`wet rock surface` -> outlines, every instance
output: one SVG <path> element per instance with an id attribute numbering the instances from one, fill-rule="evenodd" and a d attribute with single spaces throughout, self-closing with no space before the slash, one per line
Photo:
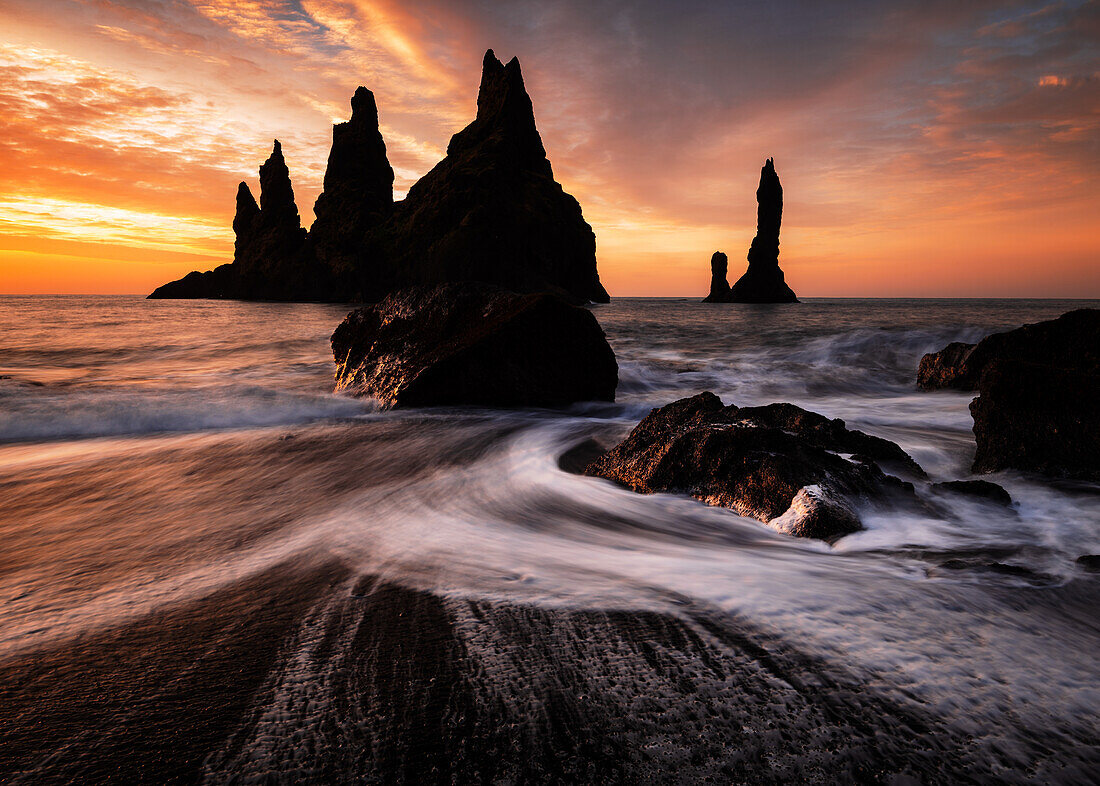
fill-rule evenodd
<path id="1" fill-rule="evenodd" d="M 375 301 L 402 287 L 464 281 L 488 282 L 518 291 L 548 291 L 577 303 L 609 301 L 596 269 L 595 236 L 577 201 L 556 182 L 536 125 L 532 105 L 516 58 L 504 65 L 490 50 L 485 55 L 475 120 L 452 138 L 445 158 L 410 189 L 405 201 L 392 202 L 393 173 L 378 126 L 378 111 L 372 92 L 360 86 L 352 99 L 352 119 L 336 125 L 322 193 L 314 206 L 317 218 L 306 240 L 279 145 L 261 169 L 261 196 L 258 214 L 238 197 L 237 252 L 231 268 L 193 274 L 159 288 L 150 297 L 224 297 L 286 300 Z"/>
<path id="2" fill-rule="evenodd" d="M 1100 376 L 1023 362 L 998 360 L 985 367 L 980 380 L 980 395 L 971 402 L 976 448 L 973 472 L 989 472 L 1012 469 L 1035 472 L 1055 477 L 1100 481 Z"/>
<path id="3" fill-rule="evenodd" d="M 377 398 L 385 408 L 440 405 L 471 405 L 513 407 L 536 406 L 557 407 L 580 401 L 613 401 L 618 378 L 615 357 L 592 313 L 547 293 L 519 295 L 487 284 L 447 284 L 436 287 L 415 287 L 395 293 L 378 304 L 353 311 L 332 335 L 332 348 L 337 365 L 336 390 Z"/>
<path id="4" fill-rule="evenodd" d="M 703 302 L 774 303 L 791 303 L 798 302 L 795 294 L 785 282 L 784 275 L 778 264 L 780 227 L 782 215 L 783 197 L 782 188 L 774 167 L 773 159 L 769 158 L 763 167 L 757 192 L 758 210 L 757 231 L 747 256 L 749 264 L 746 272 L 732 287 L 728 285 L 724 266 L 715 264 L 718 254 L 712 257 L 712 276 L 711 293 Z"/>
<path id="5" fill-rule="evenodd" d="M 938 490 L 983 500 L 1006 506 L 1011 506 L 1012 498 L 1004 488 L 997 484 L 982 480 L 957 480 L 952 481 L 933 483 L 932 488 Z"/>
<path id="6" fill-rule="evenodd" d="M 912 485 L 882 471 L 877 462 L 898 466 L 914 475 L 923 476 L 921 468 L 895 443 L 845 428 L 843 421 L 833 420 L 786 403 L 755 407 L 725 406 L 713 393 L 702 393 L 653 410 L 622 443 L 589 465 L 584 474 L 610 479 L 642 493 L 677 492 L 689 494 L 709 504 L 727 507 L 791 535 L 833 541 L 862 527 L 852 504 L 889 495 L 912 496 Z M 853 462 L 838 454 L 858 454 L 866 458 Z"/>
<path id="7" fill-rule="evenodd" d="M 939 352 L 926 354 L 920 361 L 917 383 L 924 390 L 948 388 L 963 390 L 978 390 L 982 372 L 995 361 L 1016 361 L 1096 375 L 1100 374 L 1100 309 L 1079 309 L 1067 313 L 1056 319 L 1026 325 L 1014 330 L 990 335 L 976 344 L 952 343 Z"/>

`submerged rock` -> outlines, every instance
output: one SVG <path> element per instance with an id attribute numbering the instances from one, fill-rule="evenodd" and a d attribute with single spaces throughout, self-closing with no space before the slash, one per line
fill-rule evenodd
<path id="1" fill-rule="evenodd" d="M 519 295 L 490 285 L 466 283 L 410 288 L 390 295 L 380 303 L 351 312 L 332 335 L 337 390 L 376 398 L 385 408 L 442 405 L 470 405 L 508 407 L 540 406 L 557 407 L 580 401 L 614 401 L 618 364 L 592 312 L 572 305 L 549 293 Z"/>
<path id="2" fill-rule="evenodd" d="M 1012 499 L 1009 493 L 1000 485 L 984 480 L 958 480 L 934 483 L 931 488 L 952 493 L 976 498 L 1011 507 Z"/>
<path id="3" fill-rule="evenodd" d="M 952 343 L 939 352 L 927 354 L 921 359 L 917 379 L 918 386 L 926 390 L 949 388 L 964 390 L 977 390 L 984 370 L 995 361 L 1017 361 L 1096 375 L 1100 373 L 1100 309 L 1077 309 L 1055 319 L 1026 325 L 1011 331 L 992 334 L 976 344 Z"/>
<path id="4" fill-rule="evenodd" d="M 970 403 L 976 445 L 973 472 L 989 472 L 1011 468 L 1058 477 L 1100 481 L 1100 375 L 1011 360 L 997 360 L 984 367 L 979 384 L 981 394 Z"/>
<path id="5" fill-rule="evenodd" d="M 774 167 L 773 159 L 768 158 L 761 171 L 761 177 L 756 194 L 758 203 L 758 218 L 757 231 L 747 256 L 749 264 L 746 273 L 731 287 L 727 284 L 725 265 L 715 266 L 716 255 L 712 259 L 712 276 L 711 293 L 703 302 L 776 303 L 791 303 L 798 302 L 795 294 L 785 282 L 784 275 L 778 264 L 779 240 L 783 202 L 781 185 Z"/>
<path id="6" fill-rule="evenodd" d="M 262 169 L 259 213 L 249 210 L 242 191 L 238 191 L 237 249 L 232 267 L 217 274 L 194 274 L 159 288 L 150 297 L 232 297 L 251 299 L 374 301 L 402 287 L 462 281 L 487 282 L 517 290 L 554 292 L 574 302 L 609 302 L 596 268 L 595 237 L 576 200 L 556 182 L 537 128 L 517 58 L 503 65 L 490 50 L 485 55 L 475 121 L 452 137 L 446 157 L 409 190 L 405 201 L 392 202 L 393 172 L 378 125 L 378 112 L 372 92 L 360 86 L 353 97 L 351 120 L 336 125 L 322 192 L 315 205 L 316 220 L 306 242 L 279 143 Z"/>
<path id="7" fill-rule="evenodd" d="M 651 411 L 622 443 L 589 465 L 584 474 L 606 478 L 643 493 L 685 492 L 711 505 L 725 506 L 788 534 L 833 541 L 862 527 L 851 503 L 861 499 L 877 499 L 892 493 L 912 498 L 912 485 L 882 471 L 878 462 L 896 465 L 922 477 L 923 470 L 895 443 L 846 428 L 842 420 L 832 420 L 785 402 L 759 407 L 726 406 L 709 391 Z M 864 461 L 851 461 L 838 454 L 862 454 Z"/>

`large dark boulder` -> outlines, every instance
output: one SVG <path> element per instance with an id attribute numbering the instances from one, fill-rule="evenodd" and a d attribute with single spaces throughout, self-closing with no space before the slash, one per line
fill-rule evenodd
<path id="1" fill-rule="evenodd" d="M 392 294 L 379 303 L 352 311 L 332 335 L 337 390 L 376 398 L 385 408 L 442 405 L 471 405 L 501 407 L 558 407 L 581 401 L 614 401 L 618 364 L 593 313 L 549 293 L 517 294 L 489 285 L 468 283 L 411 288 Z"/>
<path id="2" fill-rule="evenodd" d="M 1066 313 L 1057 319 L 1024 325 L 1017 329 L 988 336 L 976 344 L 952 343 L 939 352 L 927 354 L 920 361 L 917 380 L 918 386 L 926 390 L 949 388 L 963 390 L 977 390 L 984 370 L 995 361 L 1018 361 L 1096 375 L 1100 373 L 1100 309 L 1079 309 Z"/>
<path id="3" fill-rule="evenodd" d="M 778 264 L 779 240 L 783 202 L 781 185 L 774 167 L 773 159 L 769 158 L 763 167 L 757 191 L 758 211 L 757 233 L 752 242 L 747 256 L 749 264 L 745 274 L 731 287 L 727 284 L 725 254 L 712 256 L 712 277 L 711 292 L 703 302 L 773 303 L 798 303 L 795 293 L 785 282 L 784 275 Z"/>
<path id="4" fill-rule="evenodd" d="M 236 297 L 247 299 L 374 301 L 402 287 L 464 281 L 488 282 L 518 291 L 553 292 L 573 302 L 609 302 L 596 268 L 595 237 L 576 200 L 556 182 L 536 125 L 517 58 L 503 65 L 490 50 L 485 55 L 475 121 L 452 137 L 446 157 L 410 189 L 405 201 L 392 202 L 393 173 L 378 126 L 378 113 L 372 92 L 360 86 L 352 99 L 352 119 L 335 126 L 323 191 L 315 205 L 316 220 L 306 241 L 279 144 L 261 171 L 261 197 L 258 211 L 245 184 L 238 193 L 236 256 L 231 270 L 216 277 L 202 273 L 157 289 L 153 297 Z"/>
<path id="5" fill-rule="evenodd" d="M 1091 480 L 1100 479 L 1100 375 L 1018 361 L 999 359 L 984 367 L 979 384 L 980 395 L 971 402 L 976 448 L 973 472 L 990 472 L 1009 469 L 1030 471 L 1057 477 Z"/>
<path id="6" fill-rule="evenodd" d="M 842 420 L 832 420 L 785 402 L 758 407 L 726 406 L 709 391 L 651 411 L 621 444 L 589 464 L 584 474 L 606 478 L 643 493 L 664 492 L 687 493 L 707 503 L 727 507 L 788 534 L 833 541 L 862 527 L 854 503 L 897 493 L 912 500 L 913 486 L 885 473 L 879 465 L 896 466 L 917 476 L 925 473 L 897 444 L 846 428 Z M 856 460 L 838 454 L 860 454 Z"/>

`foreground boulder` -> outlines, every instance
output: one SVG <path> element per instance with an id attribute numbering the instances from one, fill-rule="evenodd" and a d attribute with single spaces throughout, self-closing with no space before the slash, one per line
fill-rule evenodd
<path id="1" fill-rule="evenodd" d="M 753 240 L 747 257 L 749 263 L 746 273 L 730 288 L 726 276 L 726 256 L 718 251 L 711 259 L 712 274 L 711 291 L 703 302 L 774 303 L 798 303 L 795 293 L 785 282 L 783 273 L 778 264 L 779 240 L 783 203 L 782 188 L 771 158 L 763 166 L 757 191 L 758 211 L 757 233 Z"/>
<path id="2" fill-rule="evenodd" d="M 846 428 L 842 420 L 832 420 L 784 402 L 760 407 L 724 406 L 718 397 L 708 391 L 655 409 L 616 447 L 588 465 L 584 474 L 610 479 L 642 493 L 667 492 L 687 493 L 709 504 L 732 508 L 741 515 L 759 520 L 787 534 L 833 541 L 862 527 L 853 505 L 860 500 L 873 500 L 893 493 L 912 499 L 913 486 L 883 471 L 879 463 L 923 477 L 923 470 L 895 443 Z"/>
<path id="3" fill-rule="evenodd" d="M 1017 329 L 988 336 L 977 344 L 955 342 L 936 353 L 926 354 L 920 361 L 917 379 L 918 387 L 927 390 L 943 389 L 976 390 L 985 369 L 995 361 L 1017 361 L 1096 375 L 1100 373 L 1100 309 L 1077 309 L 1052 320 L 1024 325 Z"/>
<path id="4" fill-rule="evenodd" d="M 1012 331 L 990 335 L 975 345 L 956 343 L 922 358 L 918 372 L 918 385 L 924 389 L 979 390 L 980 396 L 971 402 L 976 448 L 973 472 L 987 472 L 1014 469 L 1073 479 L 1100 480 L 1100 349 L 1100 309 L 1078 309 L 1053 320 L 1027 325 Z"/>
<path id="5" fill-rule="evenodd" d="M 323 190 L 315 205 L 316 220 L 307 235 L 302 228 L 279 144 L 260 172 L 261 196 L 258 207 L 245 183 L 238 192 L 235 262 L 208 273 L 195 273 L 157 289 L 151 297 L 231 297 L 245 299 L 375 301 L 403 287 L 461 281 L 487 282 L 518 291 L 551 291 L 575 303 L 610 301 L 597 273 L 594 234 L 579 205 L 555 179 L 539 133 L 517 58 L 503 65 L 490 50 L 485 54 L 475 121 L 452 137 L 445 158 L 410 188 L 404 201 L 393 202 L 394 175 L 379 128 L 378 110 L 373 93 L 362 86 L 354 92 L 351 120 L 335 125 Z"/>
<path id="6" fill-rule="evenodd" d="M 411 288 L 394 293 L 378 304 L 352 311 L 332 335 L 337 390 L 376 398 L 384 408 L 442 405 L 471 405 L 500 407 L 561 406 L 580 401 L 613 401 L 617 380 L 617 365 L 612 350 L 592 313 L 548 293 L 518 294 L 488 285 L 467 283 Z"/>
<path id="7" fill-rule="evenodd" d="M 1100 481 L 1100 375 L 1010 360 L 996 360 L 983 370 L 979 384 L 980 395 L 970 403 L 976 446 L 973 472 L 989 472 L 1012 469 L 1035 472 L 1055 477 Z"/>

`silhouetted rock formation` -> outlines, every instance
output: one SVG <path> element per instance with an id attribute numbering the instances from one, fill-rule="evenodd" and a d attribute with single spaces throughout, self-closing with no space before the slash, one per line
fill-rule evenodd
<path id="1" fill-rule="evenodd" d="M 997 359 L 985 366 L 979 382 L 980 395 L 970 403 L 977 446 L 972 471 L 989 472 L 1010 469 L 1030 471 L 1058 477 L 1100 481 L 1100 375 L 1013 360 Z"/>
<path id="2" fill-rule="evenodd" d="M 360 85 L 351 100 L 352 114 L 350 121 L 333 126 L 333 139 L 322 191 L 314 206 L 316 219 L 310 231 L 310 237 L 318 258 L 334 270 L 343 271 L 354 267 L 361 257 L 367 233 L 392 214 L 394 172 L 388 161 L 385 144 L 379 129 L 378 113 L 373 93 Z"/>
<path id="3" fill-rule="evenodd" d="M 925 473 L 897 444 L 846 428 L 842 420 L 832 420 L 784 402 L 760 407 L 725 406 L 709 391 L 653 410 L 622 443 L 589 465 L 584 474 L 611 479 L 639 492 L 685 492 L 709 504 L 732 508 L 742 515 L 755 518 L 784 533 L 833 541 L 862 527 L 851 504 L 858 499 L 869 500 L 896 493 L 913 501 L 913 486 L 883 472 L 878 463 L 895 466 L 920 477 Z M 836 454 L 859 454 L 859 459 L 848 460 Z"/>
<path id="4" fill-rule="evenodd" d="M 259 206 L 245 182 L 239 183 L 233 227 L 236 236 L 233 263 L 205 273 L 194 272 L 182 279 L 162 286 L 151 294 L 150 298 L 235 298 L 280 300 L 313 299 L 323 283 L 304 246 L 306 237 L 294 198 L 290 176 L 279 141 L 275 139 L 272 153 L 259 170 L 261 195 Z"/>
<path id="5" fill-rule="evenodd" d="M 965 390 L 977 390 L 981 376 L 987 366 L 996 360 L 1015 360 L 1096 375 L 1100 373 L 1100 309 L 1079 309 L 1067 313 L 1054 320 L 1028 324 L 1014 330 L 990 335 L 977 344 L 953 343 L 937 353 L 927 354 L 921 359 L 917 378 L 918 386 L 927 390 L 946 388 Z"/>
<path id="6" fill-rule="evenodd" d="M 782 213 L 782 187 L 774 168 L 773 159 L 769 158 L 762 169 L 759 185 L 756 193 L 758 204 L 758 218 L 757 231 L 747 256 L 749 264 L 746 272 L 732 287 L 728 286 L 725 271 L 724 254 L 721 259 L 723 268 L 720 281 L 716 262 L 717 254 L 712 259 L 712 276 L 711 293 L 703 302 L 776 303 L 791 303 L 798 302 L 795 294 L 785 282 L 783 273 L 778 264 L 779 236 Z"/>
<path id="7" fill-rule="evenodd" d="M 730 288 L 727 278 L 728 266 L 728 258 L 723 252 L 717 251 L 711 257 L 711 269 L 712 275 L 709 295 L 705 298 L 703 302 L 729 302 Z"/>
<path id="8" fill-rule="evenodd" d="M 151 297 L 228 297 L 304 300 L 375 300 L 405 286 L 456 281 L 482 281 L 521 291 L 551 291 L 575 302 L 608 302 L 596 269 L 594 233 L 583 217 L 579 204 L 554 181 L 516 58 L 504 66 L 489 49 L 485 56 L 476 119 L 452 138 L 445 158 L 412 187 L 403 202 L 392 202 L 393 171 L 387 159 L 373 94 L 361 86 L 352 99 L 352 119 L 335 127 L 323 192 L 315 204 L 316 219 L 305 246 L 289 180 L 279 147 L 262 169 L 259 217 L 251 216 L 238 195 L 238 243 L 232 269 L 190 276 L 158 289 Z"/>
<path id="9" fill-rule="evenodd" d="M 614 401 L 618 364 L 593 314 L 548 293 L 519 295 L 488 284 L 465 283 L 411 288 L 391 294 L 380 303 L 351 312 L 331 336 L 336 368 L 336 390 L 375 397 L 385 408 L 434 405 L 529 406 L 561 406 L 582 400 Z"/>

